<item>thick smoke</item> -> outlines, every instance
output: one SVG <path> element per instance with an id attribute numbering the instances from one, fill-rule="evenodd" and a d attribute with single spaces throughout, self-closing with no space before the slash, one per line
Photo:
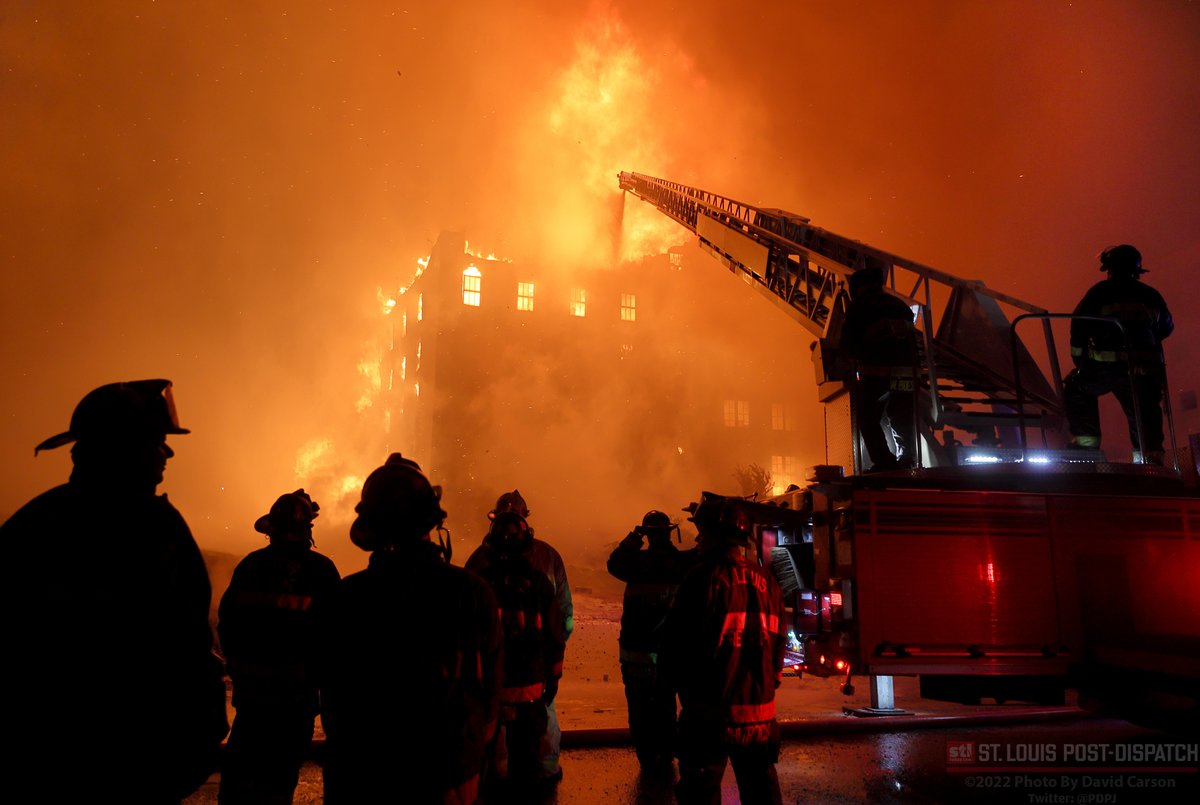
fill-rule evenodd
<path id="1" fill-rule="evenodd" d="M 177 438 L 165 486 L 205 547 L 241 553 L 260 544 L 250 525 L 279 493 L 303 485 L 331 504 L 317 523 L 317 540 L 345 562 L 362 561 L 342 547 L 354 483 L 382 460 L 388 448 L 375 378 L 360 371 L 385 336 L 377 290 L 406 282 L 441 230 L 456 229 L 487 250 L 546 265 L 601 265 L 679 243 L 680 234 L 637 205 L 621 219 L 615 173 L 633 169 L 809 216 L 822 226 L 1058 310 L 1067 310 L 1097 275 L 1094 255 L 1112 243 L 1134 242 L 1177 315 L 1178 333 L 1166 346 L 1175 388 L 1195 389 L 1199 352 L 1185 284 L 1200 255 L 1194 223 L 1200 210 L 1200 9 L 1186 3 L 827 4 L 772 2 L 738 10 L 725 3 L 610 2 L 586 7 L 531 0 L 525 2 L 286 4 L 10 4 L 0 19 L 0 147 L 5 166 L 0 231 L 6 286 L 0 297 L 3 355 L 0 442 L 8 469 L 0 517 L 68 474 L 66 451 L 32 458 L 32 445 L 65 427 L 73 405 L 87 390 L 111 380 L 166 376 L 175 380 L 180 415 L 193 434 Z M 807 338 L 763 347 L 769 351 L 796 350 L 807 372 Z"/>

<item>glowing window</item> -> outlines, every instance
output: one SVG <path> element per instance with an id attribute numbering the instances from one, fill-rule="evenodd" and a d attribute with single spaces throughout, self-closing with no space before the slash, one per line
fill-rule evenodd
<path id="1" fill-rule="evenodd" d="M 672 253 L 669 255 L 670 261 L 670 266 L 677 268 L 682 268 L 682 255 L 677 253 Z"/>
<path id="2" fill-rule="evenodd" d="M 402 337 L 407 335 L 407 311 L 404 311 L 401 316 L 402 326 Z"/>
<path id="3" fill-rule="evenodd" d="M 636 320 L 636 298 L 634 294 L 621 294 L 621 309 L 620 313 L 622 321 L 629 321 L 631 322 Z"/>
<path id="4" fill-rule="evenodd" d="M 772 455 L 771 460 L 771 470 L 772 490 L 773 494 L 782 494 L 788 485 L 795 482 L 797 475 L 797 458 L 793 456 Z"/>
<path id="5" fill-rule="evenodd" d="M 749 425 L 748 401 L 740 400 L 724 400 L 724 425 L 727 427 L 745 427 Z"/>
<path id="6" fill-rule="evenodd" d="M 796 429 L 797 412 L 794 405 L 782 403 L 772 403 L 772 429 L 782 431 L 792 431 Z"/>
<path id="7" fill-rule="evenodd" d="M 517 309 L 521 311 L 532 311 L 534 299 L 534 283 L 530 282 L 519 282 L 518 286 Z"/>
<path id="8" fill-rule="evenodd" d="M 417 321 L 420 322 L 423 320 L 423 294 L 419 293 L 417 303 Z"/>
<path id="9" fill-rule="evenodd" d="M 581 317 L 585 317 L 586 307 L 586 293 L 585 289 L 579 288 L 572 288 L 571 293 L 570 312 L 572 316 Z"/>
<path id="10" fill-rule="evenodd" d="M 414 371 L 419 371 L 421 365 L 422 345 L 420 341 L 418 341 L 416 353 L 416 359 L 415 364 Z"/>
<path id="11" fill-rule="evenodd" d="M 463 273 L 462 283 L 463 303 L 469 306 L 480 306 L 481 296 L 481 273 L 477 267 L 471 264 Z"/>
<path id="12" fill-rule="evenodd" d="M 407 357 L 403 356 L 401 361 L 400 374 L 401 380 L 405 380 L 407 373 Z"/>

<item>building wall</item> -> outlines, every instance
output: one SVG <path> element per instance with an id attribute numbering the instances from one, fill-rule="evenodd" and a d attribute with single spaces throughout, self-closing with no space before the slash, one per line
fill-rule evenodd
<path id="1" fill-rule="evenodd" d="M 735 469 L 755 464 L 774 472 L 777 484 L 801 483 L 806 466 L 824 461 L 805 332 L 701 253 L 652 257 L 639 264 L 589 272 L 480 259 L 464 254 L 462 235 L 443 234 L 425 271 L 400 298 L 391 318 L 398 334 L 390 355 L 396 444 L 392 448 L 414 457 L 445 490 L 455 536 L 473 546 L 486 530 L 486 514 L 500 493 L 518 487 L 529 501 L 533 526 L 579 533 L 577 547 L 619 537 L 651 507 L 676 512 L 703 489 L 740 495 Z M 478 269 L 478 304 L 464 304 L 464 270 Z M 521 310 L 517 290 L 520 282 L 533 282 L 533 310 Z M 571 315 L 573 288 L 586 291 L 584 316 Z M 622 295 L 633 295 L 633 320 L 622 320 Z"/>

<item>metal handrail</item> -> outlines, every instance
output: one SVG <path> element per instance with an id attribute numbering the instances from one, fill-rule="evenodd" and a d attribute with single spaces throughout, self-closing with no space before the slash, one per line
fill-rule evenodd
<path id="1" fill-rule="evenodd" d="M 1010 326 L 1010 343 L 1013 360 L 1013 375 L 1016 388 L 1016 402 L 1022 461 L 1028 451 L 1024 406 L 1024 387 L 1020 378 L 1020 368 L 1017 356 L 1017 326 L 1021 321 L 1032 318 L 1041 319 L 1048 330 L 1050 320 L 1057 319 L 1092 321 L 1115 326 L 1121 334 L 1122 343 L 1126 352 L 1127 369 L 1130 382 L 1136 434 L 1142 460 L 1145 464 L 1146 450 L 1140 403 L 1134 382 L 1134 367 L 1132 351 L 1123 325 L 1116 318 L 1062 313 L 1028 313 L 1016 316 Z M 1171 444 L 1172 462 L 1175 472 L 1179 471 L 1172 412 L 1169 399 L 1169 385 L 1166 380 L 1166 367 L 1164 358 L 1162 378 L 1163 414 L 1166 420 Z M 1060 395 L 1064 394 L 1061 381 L 1057 389 Z"/>

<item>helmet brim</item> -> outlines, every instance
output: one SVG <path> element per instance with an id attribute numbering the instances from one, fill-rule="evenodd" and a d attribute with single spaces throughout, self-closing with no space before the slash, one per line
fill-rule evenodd
<path id="1" fill-rule="evenodd" d="M 77 435 L 70 431 L 67 431 L 48 438 L 40 443 L 35 448 L 35 455 L 44 450 L 53 450 L 79 440 Z M 165 430 L 164 435 L 186 435 L 192 433 L 189 429 L 174 427 Z"/>

